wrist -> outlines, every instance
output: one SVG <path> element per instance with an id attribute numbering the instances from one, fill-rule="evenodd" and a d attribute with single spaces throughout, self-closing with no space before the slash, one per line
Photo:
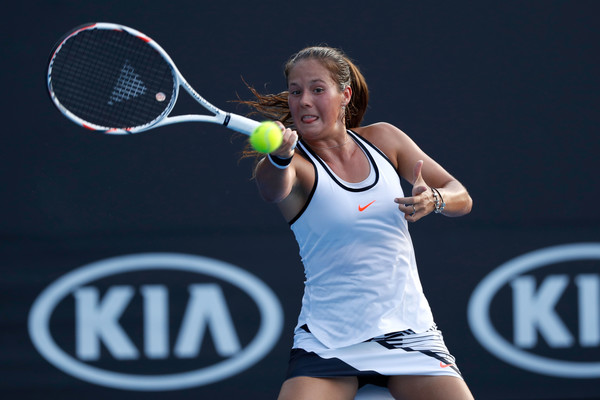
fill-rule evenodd
<path id="1" fill-rule="evenodd" d="M 431 187 L 432 192 L 434 201 L 434 213 L 438 214 L 443 212 L 446 205 L 442 196 L 438 189 L 436 188 Z"/>
<path id="2" fill-rule="evenodd" d="M 287 158 L 283 158 L 279 156 L 272 154 L 267 154 L 267 158 L 272 165 L 279 169 L 284 169 L 288 168 L 291 162 L 293 157 L 293 152 L 291 156 Z"/>

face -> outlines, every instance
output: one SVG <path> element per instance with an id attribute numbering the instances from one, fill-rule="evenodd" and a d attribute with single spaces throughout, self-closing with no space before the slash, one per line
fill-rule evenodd
<path id="1" fill-rule="evenodd" d="M 349 87 L 340 92 L 339 85 L 332 79 L 330 71 L 318 61 L 313 59 L 306 59 L 298 62 L 290 71 L 288 77 L 288 88 L 289 92 L 288 103 L 296 127 L 304 136 L 317 138 L 337 129 L 345 129 L 342 114 L 342 106 L 346 105 L 350 99 L 351 91 Z"/>

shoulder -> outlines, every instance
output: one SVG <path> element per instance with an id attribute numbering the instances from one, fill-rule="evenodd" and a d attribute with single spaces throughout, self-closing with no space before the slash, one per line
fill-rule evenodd
<path id="1" fill-rule="evenodd" d="M 397 168 L 397 160 L 401 157 L 403 152 L 411 148 L 414 144 L 407 134 L 392 124 L 385 122 L 379 122 L 370 125 L 353 129 L 351 129 L 370 142 L 386 154 L 390 160 L 392 160 Z"/>
<path id="2" fill-rule="evenodd" d="M 382 144 L 382 147 L 391 146 L 396 146 L 407 140 L 410 140 L 404 132 L 392 124 L 385 122 L 378 122 L 373 124 L 352 129 L 354 131 L 374 144 Z"/>

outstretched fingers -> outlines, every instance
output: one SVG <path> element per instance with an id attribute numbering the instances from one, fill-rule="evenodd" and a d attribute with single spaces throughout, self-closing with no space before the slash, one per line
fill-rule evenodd
<path id="1" fill-rule="evenodd" d="M 419 204 L 415 203 L 414 197 L 403 197 L 401 198 L 395 198 L 394 202 L 398 204 L 398 209 L 405 215 L 405 219 L 410 222 L 414 222 L 421 218 L 424 215 L 419 215 L 420 209 Z"/>

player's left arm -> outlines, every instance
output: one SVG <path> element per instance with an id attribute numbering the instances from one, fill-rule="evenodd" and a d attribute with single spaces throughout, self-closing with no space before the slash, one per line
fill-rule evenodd
<path id="1" fill-rule="evenodd" d="M 454 217 L 465 215 L 471 211 L 473 202 L 466 188 L 437 162 L 429 156 L 406 134 L 394 126 L 386 123 L 379 123 L 365 128 L 361 133 L 387 154 L 401 176 L 413 185 L 411 196 L 395 198 L 400 210 L 405 213 L 407 220 L 413 222 L 433 212 L 437 211 L 444 215 Z"/>

